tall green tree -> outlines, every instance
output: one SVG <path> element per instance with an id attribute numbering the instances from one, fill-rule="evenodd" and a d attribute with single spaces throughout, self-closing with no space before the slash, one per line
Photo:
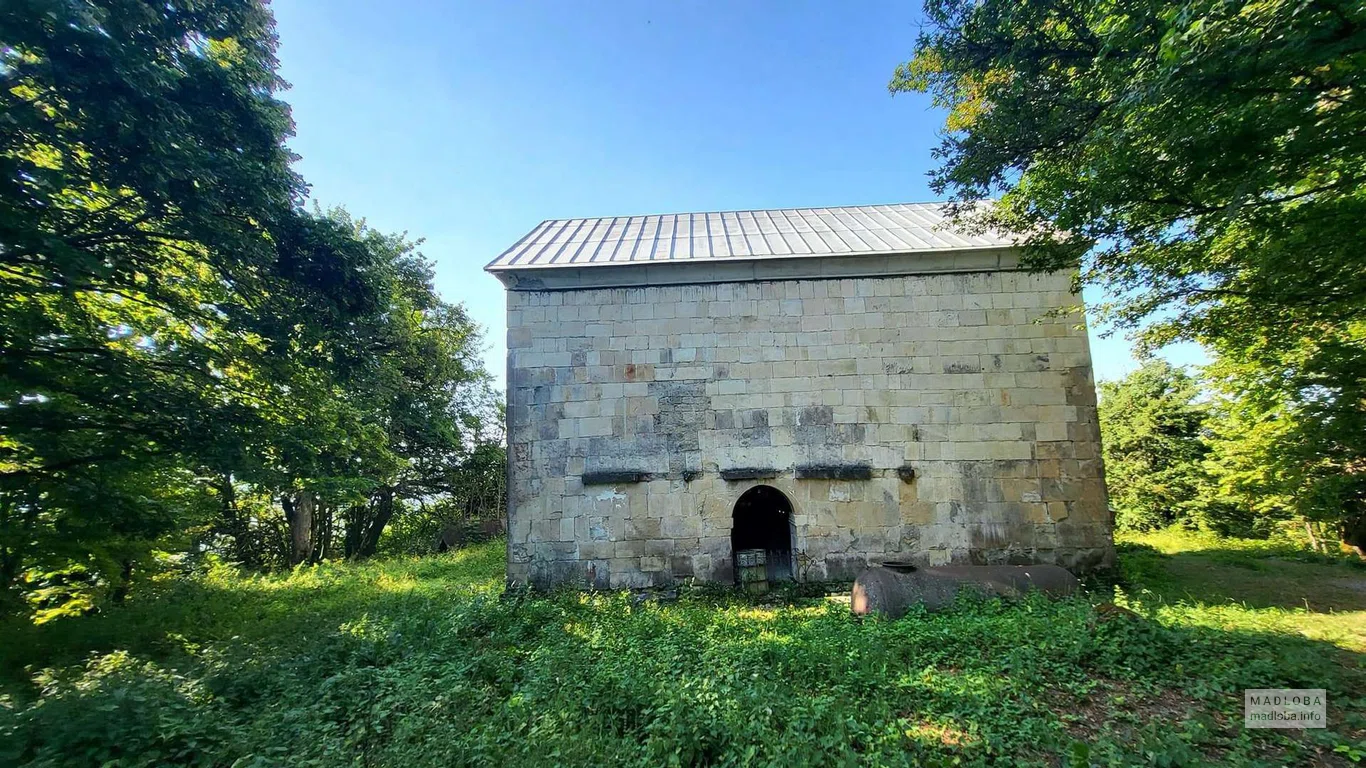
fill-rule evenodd
<path id="1" fill-rule="evenodd" d="M 365 274 L 381 294 L 384 312 L 356 323 L 352 338 L 341 349 L 350 359 L 339 379 L 342 400 L 375 432 L 368 455 L 349 448 L 337 456 L 333 474 L 360 481 L 352 487 L 361 492 L 340 503 L 343 520 L 343 552 L 348 558 L 373 556 L 386 526 L 411 503 L 451 493 L 461 466 L 496 429 L 488 405 L 492 398 L 488 377 L 479 358 L 479 334 L 462 307 L 444 302 L 432 287 L 432 267 L 417 250 L 418 243 L 372 230 L 338 210 L 328 216 L 372 257 Z"/>
<path id="2" fill-rule="evenodd" d="M 223 532 L 242 561 L 263 564 L 327 557 L 336 511 L 434 491 L 422 482 L 472 450 L 468 387 L 487 385 L 475 357 L 479 335 L 460 307 L 441 301 L 432 288 L 430 267 L 406 240 L 368 231 L 341 213 L 309 212 L 285 142 L 293 130 L 287 106 L 278 97 L 273 20 L 261 0 L 201 0 L 150 4 L 136 0 L 18 0 L 0 7 L 0 493 L 0 590 L 8 590 L 22 572 L 82 565 L 114 578 L 169 535 Z M 383 511 L 358 522 L 355 551 L 368 554 L 385 526 Z"/>
<path id="3" fill-rule="evenodd" d="M 1100 286 L 1108 296 L 1103 312 L 1149 348 L 1188 338 L 1258 369 L 1255 375 L 1286 407 L 1305 414 L 1307 430 L 1359 422 L 1364 406 L 1359 396 L 1366 309 L 1366 150 L 1366 5 L 1344 0 L 1262 0 L 1245 2 L 1145 0 L 1118 4 L 1093 0 L 927 0 L 927 24 L 911 60 L 897 69 L 890 86 L 893 92 L 924 91 L 949 112 L 932 184 L 955 199 L 960 220 L 1017 233 L 1026 246 L 1027 264 L 1040 269 L 1080 268 L 1080 282 Z M 1359 457 L 1366 433 L 1337 442 L 1333 458 L 1302 460 L 1297 473 L 1303 477 L 1331 464 L 1360 484 Z M 1360 530 L 1362 522 L 1345 509 L 1344 530 Z M 1000 198 L 990 206 L 968 204 L 982 198 Z"/>
<path id="4" fill-rule="evenodd" d="M 1153 358 L 1120 380 L 1102 382 L 1099 386 L 1099 414 L 1107 481 L 1118 528 L 1137 530 L 1156 529 L 1179 521 L 1198 522 L 1204 481 L 1203 462 L 1208 449 L 1202 441 L 1206 411 L 1197 401 L 1201 389 L 1196 379 L 1162 359 Z"/>
<path id="5" fill-rule="evenodd" d="M 1258 347 L 1223 355 L 1207 369 L 1208 380 L 1219 396 L 1210 425 L 1208 472 L 1215 482 L 1215 495 L 1227 510 L 1239 510 L 1260 521 L 1301 520 L 1314 540 L 1316 527 L 1336 528 L 1336 537 L 1362 555 L 1366 538 L 1366 429 L 1366 352 L 1350 340 L 1366 337 L 1366 329 L 1357 325 L 1317 339 L 1302 339 L 1293 349 L 1282 343 L 1273 345 L 1285 359 L 1269 365 Z"/>
<path id="6" fill-rule="evenodd" d="M 113 477 L 132 478 L 201 448 L 205 437 L 253 422 L 260 396 L 250 390 L 268 341 L 257 327 L 275 284 L 290 281 L 292 265 L 280 262 L 270 232 L 289 223 L 304 185 L 290 170 L 284 140 L 291 129 L 288 111 L 277 99 L 271 16 L 257 3 L 232 2 L 150 5 L 139 2 L 86 3 L 55 0 L 19 0 L 0 9 L 0 248 L 0 515 L 0 586 L 12 582 L 27 552 L 62 551 L 43 542 L 107 539 L 131 542 L 175 526 L 163 509 L 140 494 L 111 493 Z"/>

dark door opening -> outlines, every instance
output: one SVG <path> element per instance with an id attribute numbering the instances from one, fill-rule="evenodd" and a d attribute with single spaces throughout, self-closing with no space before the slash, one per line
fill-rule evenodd
<path id="1" fill-rule="evenodd" d="M 792 580 L 793 576 L 793 524 L 791 503 L 783 493 L 769 486 L 759 485 L 745 492 L 737 501 L 733 511 L 732 554 L 747 549 L 763 549 L 766 553 L 768 581 Z"/>

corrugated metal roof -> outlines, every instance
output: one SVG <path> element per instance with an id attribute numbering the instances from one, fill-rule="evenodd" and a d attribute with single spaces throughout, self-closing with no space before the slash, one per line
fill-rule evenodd
<path id="1" fill-rule="evenodd" d="M 709 212 L 544 221 L 485 267 L 488 271 L 698 260 L 751 260 L 776 258 L 949 251 L 1007 247 L 1015 242 L 1010 238 L 992 233 L 971 235 L 948 227 L 939 202 L 823 208 Z"/>

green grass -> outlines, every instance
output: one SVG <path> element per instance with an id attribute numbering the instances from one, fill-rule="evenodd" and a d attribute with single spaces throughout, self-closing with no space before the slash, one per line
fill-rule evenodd
<path id="1" fill-rule="evenodd" d="M 683 591 L 676 603 L 636 602 L 627 594 L 502 595 L 501 542 L 446 556 L 311 568 L 280 576 L 247 578 L 222 570 L 195 577 L 167 577 L 123 606 L 97 615 L 0 626 L 0 765 L 760 765 L 1350 765 L 1363 744 L 1362 592 L 1327 584 L 1366 577 L 1366 571 L 1278 550 L 1168 534 L 1130 539 L 1121 548 L 1126 584 L 1057 603 L 1035 596 L 1016 602 L 966 600 L 950 612 L 891 620 L 855 621 L 844 606 L 816 597 L 756 605 L 714 590 Z M 1249 687 L 1320 687 L 1329 689 L 1330 729 L 1304 732 L 1245 731 L 1241 726 L 1242 689 Z M 1093 604 L 1114 600 L 1139 614 L 1096 611 Z"/>
<path id="2" fill-rule="evenodd" d="M 1165 622 L 1245 630 L 1286 632 L 1328 642 L 1358 653 L 1366 653 L 1366 569 L 1357 561 L 1315 554 L 1286 543 L 1229 539 L 1171 529 L 1155 533 L 1120 535 L 1119 544 L 1127 580 L 1145 590 L 1142 596 L 1156 606 L 1156 614 Z"/>

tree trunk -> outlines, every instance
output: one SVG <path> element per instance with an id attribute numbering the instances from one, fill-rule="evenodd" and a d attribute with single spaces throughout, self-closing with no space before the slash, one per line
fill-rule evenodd
<path id="1" fill-rule="evenodd" d="M 0 543 L 0 616 L 7 612 L 7 599 L 15 594 L 10 589 L 18 577 L 21 560 L 19 550 Z"/>
<path id="2" fill-rule="evenodd" d="M 375 555 L 379 539 L 383 531 L 394 515 L 396 508 L 393 488 L 385 488 L 376 495 L 374 506 L 374 514 L 367 520 L 360 540 L 353 557 L 358 560 Z"/>
<path id="3" fill-rule="evenodd" d="M 335 505 L 318 505 L 317 510 L 315 527 L 317 531 L 317 539 L 315 547 L 316 560 L 320 562 L 331 556 L 334 544 L 335 512 Z"/>
<path id="4" fill-rule="evenodd" d="M 253 568 L 259 566 L 259 554 L 250 539 L 249 525 L 240 515 L 231 474 L 223 473 L 219 487 L 222 502 L 221 509 L 224 529 L 232 541 L 231 549 L 232 559 L 246 567 Z"/>
<path id="5" fill-rule="evenodd" d="M 9 587 L 17 575 L 19 560 L 17 547 L 11 547 L 9 543 L 18 540 L 16 532 L 11 530 L 12 524 L 11 512 L 16 505 L 7 494 L 0 493 L 0 597 L 9 594 Z"/>
<path id="6" fill-rule="evenodd" d="M 311 491 L 299 491 L 293 499 L 286 496 L 282 501 L 289 526 L 291 543 L 290 564 L 295 565 L 305 562 L 311 557 L 313 550 L 313 522 L 315 501 Z"/>
<path id="7" fill-rule="evenodd" d="M 1347 513 L 1339 523 L 1339 535 L 1342 543 L 1353 550 L 1359 558 L 1366 560 L 1366 514 L 1359 514 Z"/>
<path id="8" fill-rule="evenodd" d="M 4 612 L 2 603 L 14 595 L 10 588 L 16 582 L 23 567 L 24 555 L 23 543 L 27 540 L 39 517 L 39 506 L 32 492 L 23 493 L 24 498 L 19 498 L 19 494 L 0 492 L 0 613 Z"/>
<path id="9" fill-rule="evenodd" d="M 132 558 L 126 558 L 122 561 L 121 570 L 118 582 L 112 592 L 111 599 L 114 604 L 121 604 L 125 602 L 130 589 L 134 571 L 134 562 Z"/>
<path id="10" fill-rule="evenodd" d="M 1304 522 L 1304 527 L 1312 548 L 1314 552 L 1318 553 L 1321 552 L 1320 544 L 1314 533 L 1311 522 L 1307 518 Z"/>
<path id="11" fill-rule="evenodd" d="M 352 504 L 343 515 L 344 530 L 343 535 L 343 546 L 344 556 L 348 559 L 356 559 L 363 536 L 363 531 L 366 518 L 366 504 Z"/>

